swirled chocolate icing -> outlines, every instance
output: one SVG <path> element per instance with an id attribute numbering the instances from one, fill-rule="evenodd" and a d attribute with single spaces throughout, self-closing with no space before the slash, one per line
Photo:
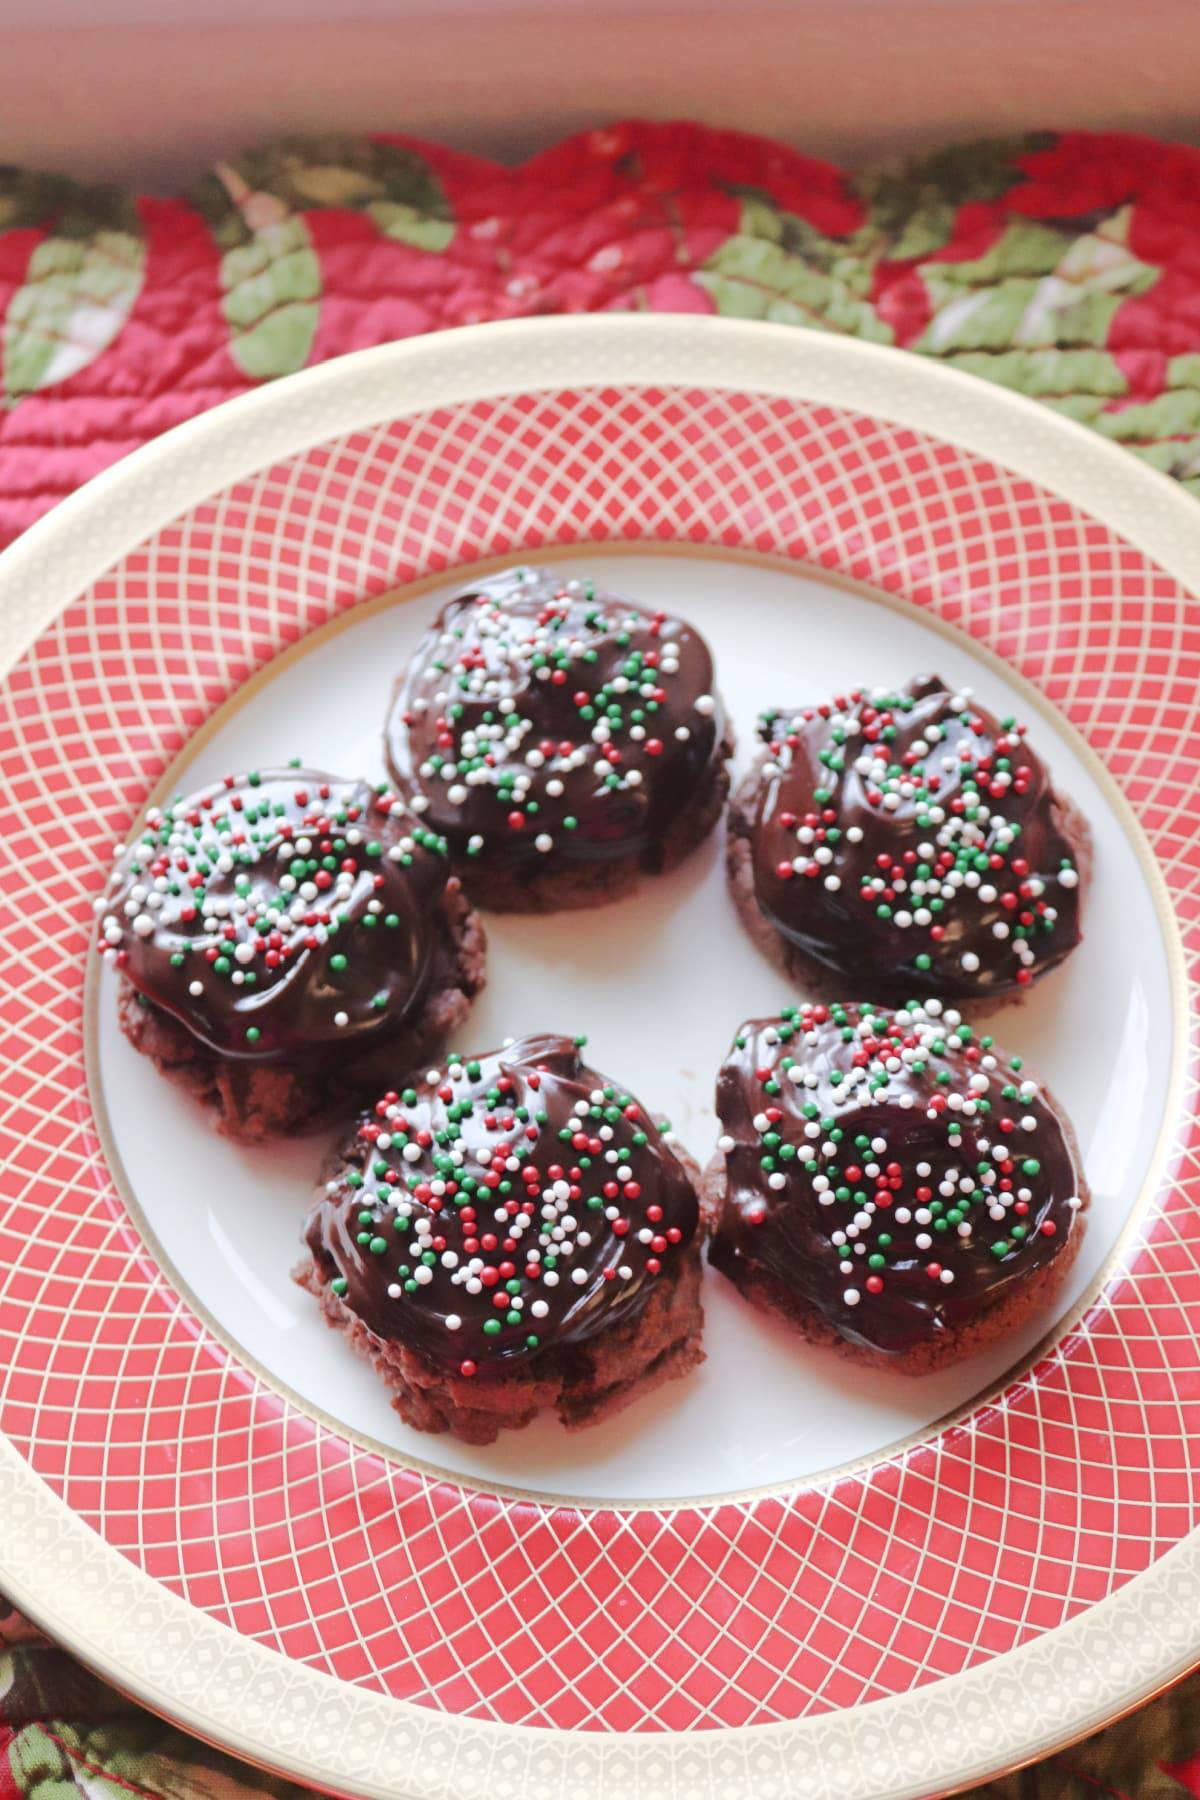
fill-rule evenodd
<path id="1" fill-rule="evenodd" d="M 659 1279 L 672 1274 L 698 1226 L 698 1205 L 692 1183 L 665 1136 L 628 1092 L 584 1065 L 578 1040 L 544 1034 L 476 1059 L 454 1058 L 410 1089 L 388 1093 L 361 1119 L 310 1213 L 305 1241 L 336 1295 L 379 1340 L 413 1346 L 446 1372 L 485 1376 L 586 1339 L 639 1312 Z"/>
<path id="2" fill-rule="evenodd" d="M 1079 841 L 1085 831 L 1054 793 L 1048 772 L 1013 718 L 998 720 L 964 693 L 924 675 L 895 690 L 854 690 L 820 706 L 763 715 L 759 732 L 766 746 L 751 817 L 755 896 L 768 921 L 802 952 L 879 994 L 987 995 L 1017 990 L 1056 964 L 1079 942 Z"/>
<path id="3" fill-rule="evenodd" d="M 1070 1135 L 1049 1098 L 988 1036 L 976 1037 L 955 1011 L 931 1000 L 894 1011 L 856 1005 L 793 1007 L 777 1019 L 750 1021 L 741 1028 L 717 1082 L 726 1190 L 709 1258 L 735 1280 L 748 1273 L 763 1275 L 779 1294 L 821 1314 L 842 1337 L 890 1357 L 936 1341 L 1000 1302 L 1035 1271 L 1059 1256 L 1082 1225 L 1087 1192 Z"/>
<path id="4" fill-rule="evenodd" d="M 221 1056 L 269 1061 L 301 1059 L 336 1046 L 349 1056 L 387 1038 L 413 1015 L 427 991 L 439 922 L 438 903 L 450 873 L 444 845 L 386 792 L 316 771 L 290 767 L 234 776 L 149 813 L 138 836 L 119 859 L 100 913 L 100 946 L 141 994 Z"/>
<path id="5" fill-rule="evenodd" d="M 470 858 L 481 867 L 538 870 L 556 864 L 591 864 L 636 857 L 651 870 L 662 838 L 719 760 L 723 723 L 709 647 L 693 627 L 662 612 L 649 613 L 583 580 L 564 580 L 546 569 L 517 568 L 488 577 L 448 601 L 397 684 L 384 735 L 388 766 L 400 791 L 449 845 L 454 858 Z"/>

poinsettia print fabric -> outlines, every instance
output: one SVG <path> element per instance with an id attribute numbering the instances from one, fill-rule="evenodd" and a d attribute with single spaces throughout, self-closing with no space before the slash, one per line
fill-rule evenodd
<path id="1" fill-rule="evenodd" d="M 1024 392 L 1098 430 L 1200 494 L 1200 151 L 1126 136 L 1053 132 L 954 148 L 901 165 L 850 174 L 767 141 L 692 125 L 622 124 L 573 137 L 514 169 L 392 135 L 275 143 L 216 166 L 187 196 L 142 199 L 53 176 L 0 168 L 0 543 L 7 542 L 60 497 L 137 445 L 234 394 L 337 354 L 429 331 L 493 319 L 611 309 L 706 312 L 828 330 L 907 348 Z M 114 1800 L 132 1793 L 160 1800 L 281 1800 L 297 1790 L 240 1766 L 142 1713 L 44 1639 L 0 1598 L 0 1800 Z M 1177 1800 L 1200 1795 L 1200 1677 L 1083 1745 L 977 1793 L 977 1800 Z"/>
<path id="2" fill-rule="evenodd" d="M 850 174 L 767 141 L 692 125 L 627 123 L 573 137 L 514 169 L 390 135 L 275 143 L 219 165 L 184 197 L 139 199 L 50 176 L 0 170 L 0 542 L 6 541 L 64 493 L 144 440 L 245 388 L 351 349 L 490 318 L 610 309 L 712 312 L 831 330 L 908 348 L 1026 392 L 1092 426 L 1186 484 L 1200 487 L 1200 151 L 1126 136 L 1052 132 L 950 149 L 903 165 Z"/>

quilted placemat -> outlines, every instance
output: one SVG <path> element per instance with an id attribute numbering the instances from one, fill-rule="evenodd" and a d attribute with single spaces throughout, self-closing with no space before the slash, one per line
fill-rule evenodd
<path id="1" fill-rule="evenodd" d="M 910 349 L 1022 391 L 1100 431 L 1200 495 L 1200 150 L 1128 136 L 1048 132 L 944 150 L 917 161 L 850 174 L 766 140 L 691 125 L 629 122 L 578 135 L 513 169 L 392 134 L 277 142 L 216 167 L 187 195 L 155 199 L 11 168 L 0 170 L 0 545 L 83 481 L 164 430 L 256 384 L 352 349 L 482 320 L 592 310 L 702 311 L 836 331 Z M 168 1800 L 295 1792 L 195 1743 L 124 1701 L 0 1603 L 0 1799 L 101 1800 L 133 1792 Z M 1200 1677 L 1130 1719 L 1038 1767 L 977 1791 L 977 1798 L 1200 1800 Z"/>
<path id="2" fill-rule="evenodd" d="M 1200 477 L 1200 150 L 1129 137 L 1050 133 L 956 148 L 898 168 L 873 168 L 853 176 L 768 141 L 693 126 L 626 123 L 571 138 L 514 169 L 394 136 L 276 143 L 217 167 L 185 197 L 143 198 L 13 169 L 0 171 L 0 541 L 6 541 L 79 482 L 161 431 L 259 382 L 352 349 L 477 320 L 604 309 L 692 310 L 800 324 L 900 345 L 1021 390 L 1091 425 L 1190 486 Z"/>

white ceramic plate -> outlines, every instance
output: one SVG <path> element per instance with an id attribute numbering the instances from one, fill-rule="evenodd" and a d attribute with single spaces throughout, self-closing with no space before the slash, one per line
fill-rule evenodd
<path id="1" fill-rule="evenodd" d="M 975 690 L 990 709 L 1030 720 L 1043 755 L 1095 825 L 1098 873 L 1085 944 L 1062 973 L 993 1023 L 1006 1044 L 1044 1072 L 1077 1124 L 1094 1200 L 1084 1248 L 1054 1312 L 960 1366 L 920 1381 L 874 1380 L 756 1315 L 711 1271 L 704 1282 L 709 1359 L 698 1376 L 592 1431 L 567 1435 L 552 1418 L 482 1449 L 412 1431 L 400 1421 L 370 1366 L 332 1341 L 317 1308 L 289 1277 L 298 1255 L 297 1200 L 310 1190 L 323 1145 L 307 1139 L 249 1150 L 216 1137 L 207 1118 L 128 1045 L 117 1026 L 114 970 L 100 981 L 90 1082 L 97 1113 L 106 1112 L 127 1195 L 138 1206 L 176 1280 L 243 1353 L 320 1411 L 385 1445 L 486 1486 L 498 1483 L 596 1500 L 680 1499 L 802 1479 L 886 1450 L 985 1393 L 1094 1285 L 1142 1189 L 1161 1130 L 1171 1071 L 1169 956 L 1141 843 L 1118 797 L 1064 721 L 1008 670 L 929 619 L 807 573 L 681 548 L 656 552 L 575 550 L 554 564 L 690 618 L 708 637 L 745 762 L 761 707 L 896 681 L 928 668 Z M 719 831 L 686 866 L 599 914 L 489 918 L 489 986 L 462 1039 L 469 1051 L 544 1029 L 586 1033 L 595 1061 L 670 1118 L 683 1143 L 703 1163 L 715 1147 L 714 1076 L 742 1019 L 777 1012 L 792 990 L 742 932 L 727 894 Z M 382 779 L 381 730 L 392 683 L 455 579 L 363 610 L 278 660 L 249 699 L 237 694 L 166 781 L 172 793 L 297 755 L 307 765 Z M 162 1171 L 186 1168 L 188 1204 Z"/>
<path id="2" fill-rule="evenodd" d="M 387 1795 L 915 1794 L 959 1784 L 1093 1727 L 1200 1656 L 1192 1610 L 1193 1440 L 1200 1442 L 1200 1289 L 1188 1072 L 1200 639 L 1186 587 L 1200 572 L 1192 503 L 1163 480 L 1034 406 L 906 358 L 823 337 L 695 319 L 600 319 L 491 327 L 357 356 L 249 397 L 155 444 L 66 505 L 0 560 L 0 616 L 11 636 L 1 724 L 8 1057 L 0 1082 L 0 1584 L 83 1656 L 191 1728 L 320 1786 Z M 120 1038 L 108 978 L 86 964 L 87 920 L 113 848 L 151 792 L 294 754 L 348 773 L 375 773 L 389 681 L 441 598 L 474 567 L 536 557 L 690 616 L 711 640 L 745 759 L 759 707 L 932 668 L 1028 719 L 1045 757 L 1093 821 L 1098 866 L 1083 948 L 992 1028 L 1045 1075 L 1076 1120 L 1095 1199 L 1084 1249 L 1056 1311 L 1007 1344 L 926 1382 L 869 1379 L 756 1318 L 716 1277 L 706 1279 L 708 1363 L 607 1426 L 569 1438 L 547 1422 L 483 1450 L 414 1434 L 288 1276 L 319 1142 L 249 1152 L 228 1144 Z M 598 915 L 491 920 L 490 982 L 463 1048 L 538 1027 L 587 1032 L 595 1061 L 663 1109 L 701 1160 L 713 1144 L 712 1077 L 737 1023 L 786 996 L 733 917 L 715 838 L 682 869 Z"/>

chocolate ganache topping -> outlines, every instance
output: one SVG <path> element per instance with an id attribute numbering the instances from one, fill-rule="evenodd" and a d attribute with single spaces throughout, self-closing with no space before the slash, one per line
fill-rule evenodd
<path id="1" fill-rule="evenodd" d="M 444 1371 L 483 1378 L 562 1346 L 580 1342 L 641 1310 L 659 1278 L 673 1274 L 698 1225 L 698 1204 L 691 1181 L 662 1131 L 627 1092 L 583 1064 L 579 1041 L 543 1034 L 479 1058 L 454 1058 L 415 1086 L 385 1095 L 362 1119 L 314 1205 L 306 1227 L 306 1242 L 335 1293 L 378 1339 L 412 1345 Z"/>
<path id="2" fill-rule="evenodd" d="M 545 861 L 585 864 L 638 856 L 652 870 L 659 841 L 718 760 L 723 724 L 709 646 L 691 626 L 662 612 L 649 613 L 582 580 L 565 580 L 545 569 L 500 572 L 449 600 L 397 684 L 385 732 L 387 759 L 393 778 L 414 809 L 449 842 L 452 854 L 492 866 L 536 868 Z"/>
<path id="3" fill-rule="evenodd" d="M 307 769 L 289 768 L 237 775 L 149 813 L 136 839 L 119 859 L 100 913 L 99 946 L 147 1000 L 176 1017 L 196 1038 L 223 1056 L 264 1061 L 301 1059 L 336 1045 L 351 1056 L 388 1037 L 410 1018 L 426 993 L 440 920 L 438 903 L 450 874 L 444 845 L 387 791 Z"/>
<path id="4" fill-rule="evenodd" d="M 804 953 L 880 993 L 967 996 L 1015 991 L 1061 961 L 1080 940 L 1078 848 L 1086 830 L 1056 796 L 1046 768 L 1025 740 L 1025 727 L 1009 717 L 998 721 L 965 691 L 956 692 L 933 675 L 916 678 L 897 690 L 854 690 L 820 706 L 762 715 L 760 734 L 766 745 L 753 817 L 754 882 L 759 906 L 772 924 Z"/>
<path id="5" fill-rule="evenodd" d="M 1061 1253 L 1082 1221 L 1087 1192 L 1071 1136 L 1050 1100 L 988 1036 L 976 1037 L 955 1011 L 932 999 L 893 1012 L 864 1005 L 791 1006 L 778 1019 L 750 1021 L 741 1028 L 719 1077 L 717 1095 L 727 1188 L 709 1259 L 736 1280 L 739 1270 L 763 1274 L 784 1298 L 816 1310 L 846 1339 L 885 1355 L 904 1354 L 968 1323 Z"/>

